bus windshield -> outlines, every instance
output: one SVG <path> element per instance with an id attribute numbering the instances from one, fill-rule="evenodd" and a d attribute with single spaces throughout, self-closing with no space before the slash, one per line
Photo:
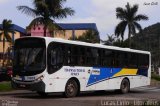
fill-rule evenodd
<path id="1" fill-rule="evenodd" d="M 21 39 L 16 41 L 15 43 L 14 52 L 14 71 L 16 75 L 23 75 L 21 76 L 33 75 L 38 74 L 44 71 L 46 66 L 46 59 L 45 61 L 46 55 L 46 51 L 45 42 L 41 39 L 32 38 L 28 39 L 30 38 L 24 38 L 26 39 Z"/>

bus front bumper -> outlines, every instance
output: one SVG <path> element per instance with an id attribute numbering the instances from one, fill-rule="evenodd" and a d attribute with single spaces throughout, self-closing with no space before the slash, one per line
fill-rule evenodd
<path id="1" fill-rule="evenodd" d="M 34 91 L 43 92 L 45 92 L 45 88 L 46 86 L 44 82 L 43 81 L 29 82 L 24 82 L 16 80 L 13 80 L 12 78 L 12 83 L 11 84 L 13 88 L 19 88 L 26 89 Z"/>

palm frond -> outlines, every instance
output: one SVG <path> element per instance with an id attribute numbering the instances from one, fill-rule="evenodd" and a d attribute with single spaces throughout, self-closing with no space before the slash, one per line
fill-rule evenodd
<path id="1" fill-rule="evenodd" d="M 3 29 L 8 30 L 12 27 L 12 23 L 11 25 L 12 21 L 10 20 L 4 19 L 2 23 Z"/>
<path id="2" fill-rule="evenodd" d="M 37 11 L 27 6 L 17 6 L 17 9 L 21 11 L 21 12 L 26 14 L 27 15 L 35 17 L 37 16 Z"/>
<path id="3" fill-rule="evenodd" d="M 134 24 L 129 25 L 131 26 L 131 31 L 130 31 L 132 35 L 135 35 L 136 31 L 136 29 L 134 25 Z"/>
<path id="4" fill-rule="evenodd" d="M 130 13 L 131 9 L 131 7 L 128 1 L 126 6 L 125 6 L 128 13 Z"/>
<path id="5" fill-rule="evenodd" d="M 48 28 L 50 32 L 53 32 L 55 30 L 61 30 L 59 29 L 63 30 L 62 29 L 57 23 L 52 21 L 53 22 L 49 22 L 48 24 Z"/>
<path id="6" fill-rule="evenodd" d="M 16 32 L 15 33 L 14 29 L 8 30 L 9 33 L 15 34 Z"/>
<path id="7" fill-rule="evenodd" d="M 106 41 L 106 45 L 107 43 L 112 45 L 113 43 L 116 39 L 116 37 L 112 34 L 113 35 L 108 35 L 108 40 Z"/>
<path id="8" fill-rule="evenodd" d="M 124 8 L 119 7 L 117 8 L 116 9 L 116 17 L 122 20 L 125 20 L 127 16 L 126 15 L 126 10 L 122 9 Z"/>
<path id="9" fill-rule="evenodd" d="M 134 22 L 135 21 L 147 20 L 150 19 L 145 15 L 140 14 L 138 15 L 134 18 Z"/>
<path id="10" fill-rule="evenodd" d="M 12 40 L 8 32 L 4 34 L 6 35 L 4 37 L 7 41 L 12 42 Z"/>
<path id="11" fill-rule="evenodd" d="M 136 22 L 134 22 L 134 25 L 138 30 L 139 31 L 141 32 L 142 30 L 142 28 L 140 24 Z"/>
<path id="12" fill-rule="evenodd" d="M 136 17 L 135 16 L 138 10 L 139 7 L 136 3 L 135 6 L 134 4 L 132 8 L 131 6 L 131 11 L 132 17 Z"/>
<path id="13" fill-rule="evenodd" d="M 66 18 L 68 14 L 69 15 L 71 16 L 74 15 L 75 11 L 70 8 L 67 8 L 67 7 L 63 9 L 57 9 L 55 15 L 52 17 L 58 18 L 56 19 Z"/>
<path id="14" fill-rule="evenodd" d="M 116 26 L 115 30 L 115 34 L 118 38 L 120 35 L 123 40 L 124 38 L 124 33 L 127 25 L 127 21 L 122 21 Z"/>
<path id="15" fill-rule="evenodd" d="M 35 7 L 34 5 L 35 9 L 36 11 L 37 9 L 37 14 L 41 15 L 41 14 L 45 15 L 43 14 L 48 14 L 49 13 L 48 6 L 49 5 L 47 5 L 45 0 L 36 0 L 35 5 L 34 3 Z"/>
<path id="16" fill-rule="evenodd" d="M 120 28 L 118 24 L 115 29 L 115 36 L 119 37 L 121 30 L 120 32 Z"/>

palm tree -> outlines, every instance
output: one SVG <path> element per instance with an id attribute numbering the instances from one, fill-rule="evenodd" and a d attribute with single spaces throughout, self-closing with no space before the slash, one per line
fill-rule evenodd
<path id="1" fill-rule="evenodd" d="M 133 5 L 133 7 L 129 5 L 131 4 L 127 3 L 128 4 L 124 7 L 126 8 L 122 8 L 120 7 L 116 8 L 116 13 L 117 19 L 120 19 L 121 20 L 119 24 L 116 26 L 115 30 L 115 34 L 117 37 L 121 36 L 123 42 L 124 38 L 124 33 L 127 26 L 128 26 L 128 46 L 131 47 L 131 35 L 134 35 L 136 32 L 136 28 L 139 31 L 143 30 L 142 29 L 141 25 L 137 22 L 143 20 L 148 20 L 148 17 L 146 15 L 138 14 L 137 16 L 138 6 L 139 5 Z"/>
<path id="2" fill-rule="evenodd" d="M 114 34 L 110 35 L 107 34 L 108 37 L 107 40 L 101 40 L 101 42 L 105 45 L 113 45 L 113 44 L 116 40 L 116 38 Z"/>
<path id="3" fill-rule="evenodd" d="M 10 35 L 11 34 L 15 32 L 12 30 L 12 21 L 10 20 L 4 19 L 2 23 L 2 32 L 0 34 L 0 38 L 4 39 L 3 40 L 3 65 L 4 67 L 5 55 L 5 42 L 8 41 L 11 43 L 13 43 Z"/>
<path id="4" fill-rule="evenodd" d="M 47 29 L 49 29 L 50 32 L 53 32 L 55 28 L 59 28 L 59 26 L 55 24 L 55 19 L 59 19 L 66 18 L 69 14 L 71 17 L 74 13 L 74 10 L 70 9 L 72 8 L 66 7 L 64 9 L 63 4 L 63 3 L 67 1 L 65 0 L 34 0 L 33 3 L 34 4 L 34 8 L 31 8 L 27 6 L 20 6 L 16 7 L 19 8 L 17 9 L 28 15 L 35 17 L 34 21 L 33 19 L 29 26 L 31 28 L 33 26 L 41 24 L 44 25 L 44 36 L 46 36 Z"/>

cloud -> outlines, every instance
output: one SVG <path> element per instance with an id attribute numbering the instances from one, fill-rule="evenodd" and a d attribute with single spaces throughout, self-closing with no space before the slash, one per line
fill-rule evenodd
<path id="1" fill-rule="evenodd" d="M 151 20 L 147 21 L 144 21 L 140 22 L 143 28 L 148 26 L 149 25 L 153 24 L 159 21 L 160 19 L 160 17 L 159 17 L 156 15 L 160 8 L 159 4 L 160 5 L 159 0 L 127 0 L 92 0 L 92 9 L 94 9 L 94 11 L 91 11 L 91 16 L 94 17 L 95 21 L 96 22 L 101 35 L 101 38 L 104 39 L 106 38 L 106 34 L 110 34 L 109 35 L 114 33 L 115 26 L 118 24 L 119 20 L 117 19 L 116 18 L 116 13 L 115 11 L 117 7 L 125 7 L 128 1 L 131 5 L 136 4 L 140 5 L 139 6 L 138 14 L 146 14 L 149 18 Z M 158 5 L 151 5 L 151 3 L 159 3 Z M 150 3 L 150 5 L 145 5 L 145 3 Z"/>
<path id="2" fill-rule="evenodd" d="M 8 2 L 10 0 L 0 0 L 0 5 Z"/>
<path id="3" fill-rule="evenodd" d="M 65 22 L 84 23 L 96 23 L 100 33 L 102 39 L 106 39 L 108 37 L 105 35 L 110 34 L 108 35 L 114 34 L 114 30 L 116 26 L 120 20 L 116 19 L 116 11 L 115 11 L 117 7 L 125 7 L 128 1 L 131 5 L 136 4 L 140 5 L 139 6 L 138 14 L 145 14 L 150 17 L 148 18 L 151 20 L 147 21 L 144 21 L 140 22 L 143 28 L 155 23 L 159 21 L 160 19 L 157 15 L 156 16 L 158 10 L 160 10 L 160 6 L 159 0 L 121 0 L 87 0 L 87 3 L 86 0 L 72 0 L 70 1 L 66 1 L 68 2 L 67 5 L 72 5 L 76 12 L 75 16 L 67 19 L 62 20 L 61 22 Z M 144 3 L 151 3 L 153 2 L 158 2 L 159 4 L 154 6 L 148 5 L 144 5 Z"/>
<path id="4" fill-rule="evenodd" d="M 122 0 L 90 0 L 90 4 L 86 7 L 81 7 L 83 8 L 87 8 L 85 13 L 83 15 L 86 13 L 89 13 L 85 15 L 89 17 L 86 17 L 76 16 L 70 20 L 66 21 L 69 22 L 80 22 L 84 23 L 89 22 L 94 23 L 92 22 L 96 23 L 101 35 L 102 40 L 103 39 L 107 38 L 106 35 L 109 34 L 114 34 L 114 31 L 116 26 L 120 20 L 116 19 L 116 13 L 115 11 L 117 7 L 122 7 L 124 8 L 128 1 L 131 4 L 129 5 L 138 4 L 139 6 L 138 14 L 145 14 L 150 17 L 148 18 L 151 20 L 143 22 L 140 22 L 143 28 L 155 23 L 158 22 L 159 19 L 158 16 L 156 18 L 157 11 L 160 10 L 160 5 L 159 1 L 157 0 Z M 143 5 L 146 3 L 151 3 L 154 2 L 158 2 L 159 4 L 159 5 L 152 6 L 150 5 Z"/>
<path id="5" fill-rule="evenodd" d="M 140 22 L 143 28 L 158 22 L 160 21 L 160 18 L 158 14 L 160 10 L 160 1 L 158 0 L 67 0 L 66 4 L 64 5 L 72 8 L 76 11 L 75 15 L 66 19 L 60 20 L 56 20 L 56 22 L 73 23 L 96 23 L 102 39 L 106 39 L 108 34 L 110 35 L 114 33 L 115 26 L 118 24 L 119 20 L 117 19 L 116 18 L 116 14 L 115 9 L 118 7 L 125 7 L 128 1 L 131 5 L 136 4 L 140 5 L 139 6 L 138 15 L 139 13 L 148 15 L 149 17 L 149 21 L 144 21 Z M 1 15 L 0 20 L 1 21 L 6 18 L 11 19 L 12 19 L 14 23 L 19 25 L 23 27 L 28 26 L 28 25 L 33 18 L 21 13 L 21 12 L 16 9 L 16 6 L 21 5 L 26 5 L 32 7 L 32 1 L 28 0 L 0 0 L 0 11 Z M 151 3 L 153 2 L 158 2 L 158 5 L 144 5 L 144 3 Z M 3 11 L 6 10 L 5 12 Z"/>

